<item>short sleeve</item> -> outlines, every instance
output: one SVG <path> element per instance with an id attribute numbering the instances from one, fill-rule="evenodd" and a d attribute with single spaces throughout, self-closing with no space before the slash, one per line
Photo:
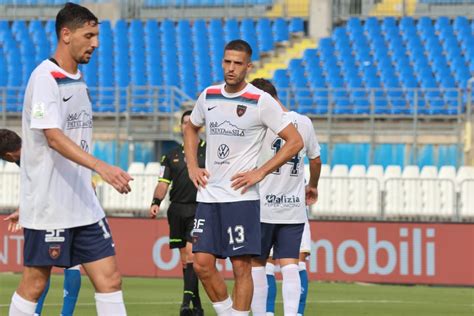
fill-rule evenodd
<path id="1" fill-rule="evenodd" d="M 310 119 L 306 117 L 305 118 L 307 121 L 307 131 L 308 129 L 307 138 L 308 138 L 306 146 L 306 154 L 309 160 L 310 159 L 314 159 L 320 156 L 320 146 L 318 141 L 312 124 Z"/>
<path id="2" fill-rule="evenodd" d="M 163 155 L 161 161 L 161 163 L 160 176 L 158 181 L 160 182 L 171 183 L 172 179 L 171 178 L 171 173 L 170 162 L 169 158 L 165 155 Z"/>
<path id="3" fill-rule="evenodd" d="M 259 106 L 260 115 L 260 119 L 264 125 L 271 129 L 275 134 L 279 133 L 291 122 L 276 100 L 272 98 L 269 94 L 266 93 L 262 95 L 261 100 Z"/>
<path id="4" fill-rule="evenodd" d="M 49 74 L 39 75 L 34 78 L 31 104 L 31 119 L 30 128 L 35 129 L 42 129 L 57 128 L 62 129 L 64 119 L 61 115 L 59 97 L 59 89 L 53 77 Z"/>
<path id="5" fill-rule="evenodd" d="M 205 91 L 201 93 L 201 94 L 196 102 L 196 103 L 190 116 L 190 120 L 193 125 L 198 126 L 203 126 L 205 123 L 205 118 L 204 103 L 206 92 L 207 91 Z"/>

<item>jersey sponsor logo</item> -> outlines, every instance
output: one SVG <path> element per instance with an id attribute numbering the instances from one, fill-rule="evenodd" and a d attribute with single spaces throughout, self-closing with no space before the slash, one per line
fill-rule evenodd
<path id="1" fill-rule="evenodd" d="M 245 130 L 233 124 L 227 120 L 225 120 L 225 121 L 221 123 L 217 122 L 210 122 L 209 127 L 209 131 L 210 135 L 236 136 L 241 137 L 245 136 Z"/>
<path id="2" fill-rule="evenodd" d="M 44 102 L 36 102 L 38 103 L 34 103 L 32 107 L 32 117 L 35 119 L 43 119 L 45 114 L 45 106 Z"/>
<path id="3" fill-rule="evenodd" d="M 89 153 L 89 146 L 87 141 L 85 140 L 81 140 L 81 141 L 80 145 L 82 150 L 88 153 Z"/>
<path id="4" fill-rule="evenodd" d="M 92 122 L 92 116 L 84 110 L 80 112 L 72 113 L 68 114 L 67 119 L 66 128 L 67 130 L 83 128 L 92 128 L 93 123 Z"/>
<path id="5" fill-rule="evenodd" d="M 301 202 L 300 198 L 298 196 L 294 195 L 289 196 L 282 194 L 283 195 L 267 194 L 265 197 L 266 202 L 265 203 L 266 206 L 279 206 L 286 207 L 299 206 Z"/>
<path id="6" fill-rule="evenodd" d="M 60 256 L 61 252 L 61 248 L 60 245 L 50 245 L 48 250 L 49 254 L 52 259 L 56 259 Z"/>
<path id="7" fill-rule="evenodd" d="M 245 114 L 247 107 L 247 106 L 239 104 L 238 106 L 237 104 L 236 112 L 239 117 L 243 116 Z"/>
<path id="8" fill-rule="evenodd" d="M 45 242 L 48 243 L 52 242 L 56 243 L 59 242 L 63 242 L 65 241 L 65 237 L 60 235 L 66 231 L 63 229 L 53 229 L 51 230 L 46 230 L 45 238 Z"/>
<path id="9" fill-rule="evenodd" d="M 67 98 L 63 97 L 62 100 L 65 102 L 69 101 L 72 97 L 74 95 L 71 95 L 71 96 Z"/>
<path id="10" fill-rule="evenodd" d="M 222 145 L 219 145 L 217 154 L 218 156 L 218 158 L 223 159 L 227 158 L 229 155 L 230 151 L 229 147 L 225 144 L 220 144 Z"/>

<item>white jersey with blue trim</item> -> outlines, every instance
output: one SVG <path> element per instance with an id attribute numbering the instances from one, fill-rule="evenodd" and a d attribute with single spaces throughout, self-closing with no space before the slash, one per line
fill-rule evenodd
<path id="1" fill-rule="evenodd" d="M 32 229 L 62 229 L 83 226 L 98 222 L 105 214 L 95 194 L 91 181 L 92 175 L 91 170 L 75 163 L 62 155 L 50 147 L 44 133 L 44 129 L 59 129 L 73 142 L 87 152 L 92 151 L 92 109 L 87 87 L 79 70 L 75 75 L 67 73 L 51 60 L 44 60 L 31 74 L 26 90 L 23 108 L 22 121 L 21 179 L 20 198 L 20 224 L 24 227 Z"/>
<path id="2" fill-rule="evenodd" d="M 307 117 L 295 112 L 286 112 L 286 115 L 295 126 L 302 137 L 304 144 L 303 149 L 289 161 L 274 172 L 270 174 L 258 184 L 261 198 L 260 202 L 261 222 L 281 224 L 286 223 L 304 223 L 307 219 L 305 197 L 304 158 L 314 159 L 320 156 L 320 148 L 311 120 Z M 262 164 L 276 154 L 283 145 L 285 141 L 269 131 L 265 137 L 259 162 L 259 164 Z"/>
<path id="3" fill-rule="evenodd" d="M 207 186 L 198 190 L 197 201 L 209 203 L 242 201 L 259 199 L 258 191 L 256 186 L 251 187 L 246 193 L 242 194 L 240 189 L 235 191 L 231 186 L 231 177 L 238 173 L 248 171 L 257 167 L 257 163 L 263 140 L 268 127 L 276 135 L 290 123 L 278 103 L 267 93 L 248 83 L 244 89 L 236 93 L 227 93 L 224 88 L 225 84 L 208 87 L 199 97 L 190 117 L 192 124 L 196 126 L 205 126 L 207 147 L 206 152 L 206 168 L 210 174 Z"/>

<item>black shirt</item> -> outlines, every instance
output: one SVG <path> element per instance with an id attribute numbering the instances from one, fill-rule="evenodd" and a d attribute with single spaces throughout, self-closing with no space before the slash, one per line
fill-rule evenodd
<path id="1" fill-rule="evenodd" d="M 189 177 L 185 158 L 183 145 L 180 145 L 171 150 L 167 155 L 162 156 L 161 162 L 162 170 L 162 174 L 158 182 L 164 182 L 172 185 L 170 193 L 170 201 L 178 203 L 196 203 L 197 190 Z M 205 166 L 205 159 L 206 145 L 205 141 L 201 140 L 198 146 L 198 161 L 199 167 L 204 168 Z"/>

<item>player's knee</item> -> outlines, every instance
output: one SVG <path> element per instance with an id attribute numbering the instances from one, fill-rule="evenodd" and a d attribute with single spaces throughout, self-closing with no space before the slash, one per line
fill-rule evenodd
<path id="1" fill-rule="evenodd" d="M 193 267 L 196 273 L 199 277 L 200 278 L 204 278 L 208 277 L 211 273 L 212 272 L 212 268 L 207 264 L 202 262 L 195 262 L 197 261 L 193 262 Z"/>
<path id="2" fill-rule="evenodd" d="M 46 287 L 47 281 L 39 278 L 31 278 L 27 280 L 22 280 L 17 291 L 19 295 L 28 300 L 33 301 L 37 301 L 40 297 Z"/>
<path id="3" fill-rule="evenodd" d="M 100 277 L 95 277 L 93 282 L 96 290 L 99 293 L 106 293 L 120 291 L 121 289 L 122 282 L 120 273 L 117 271 L 115 271 L 105 275 L 103 275 Z"/>

